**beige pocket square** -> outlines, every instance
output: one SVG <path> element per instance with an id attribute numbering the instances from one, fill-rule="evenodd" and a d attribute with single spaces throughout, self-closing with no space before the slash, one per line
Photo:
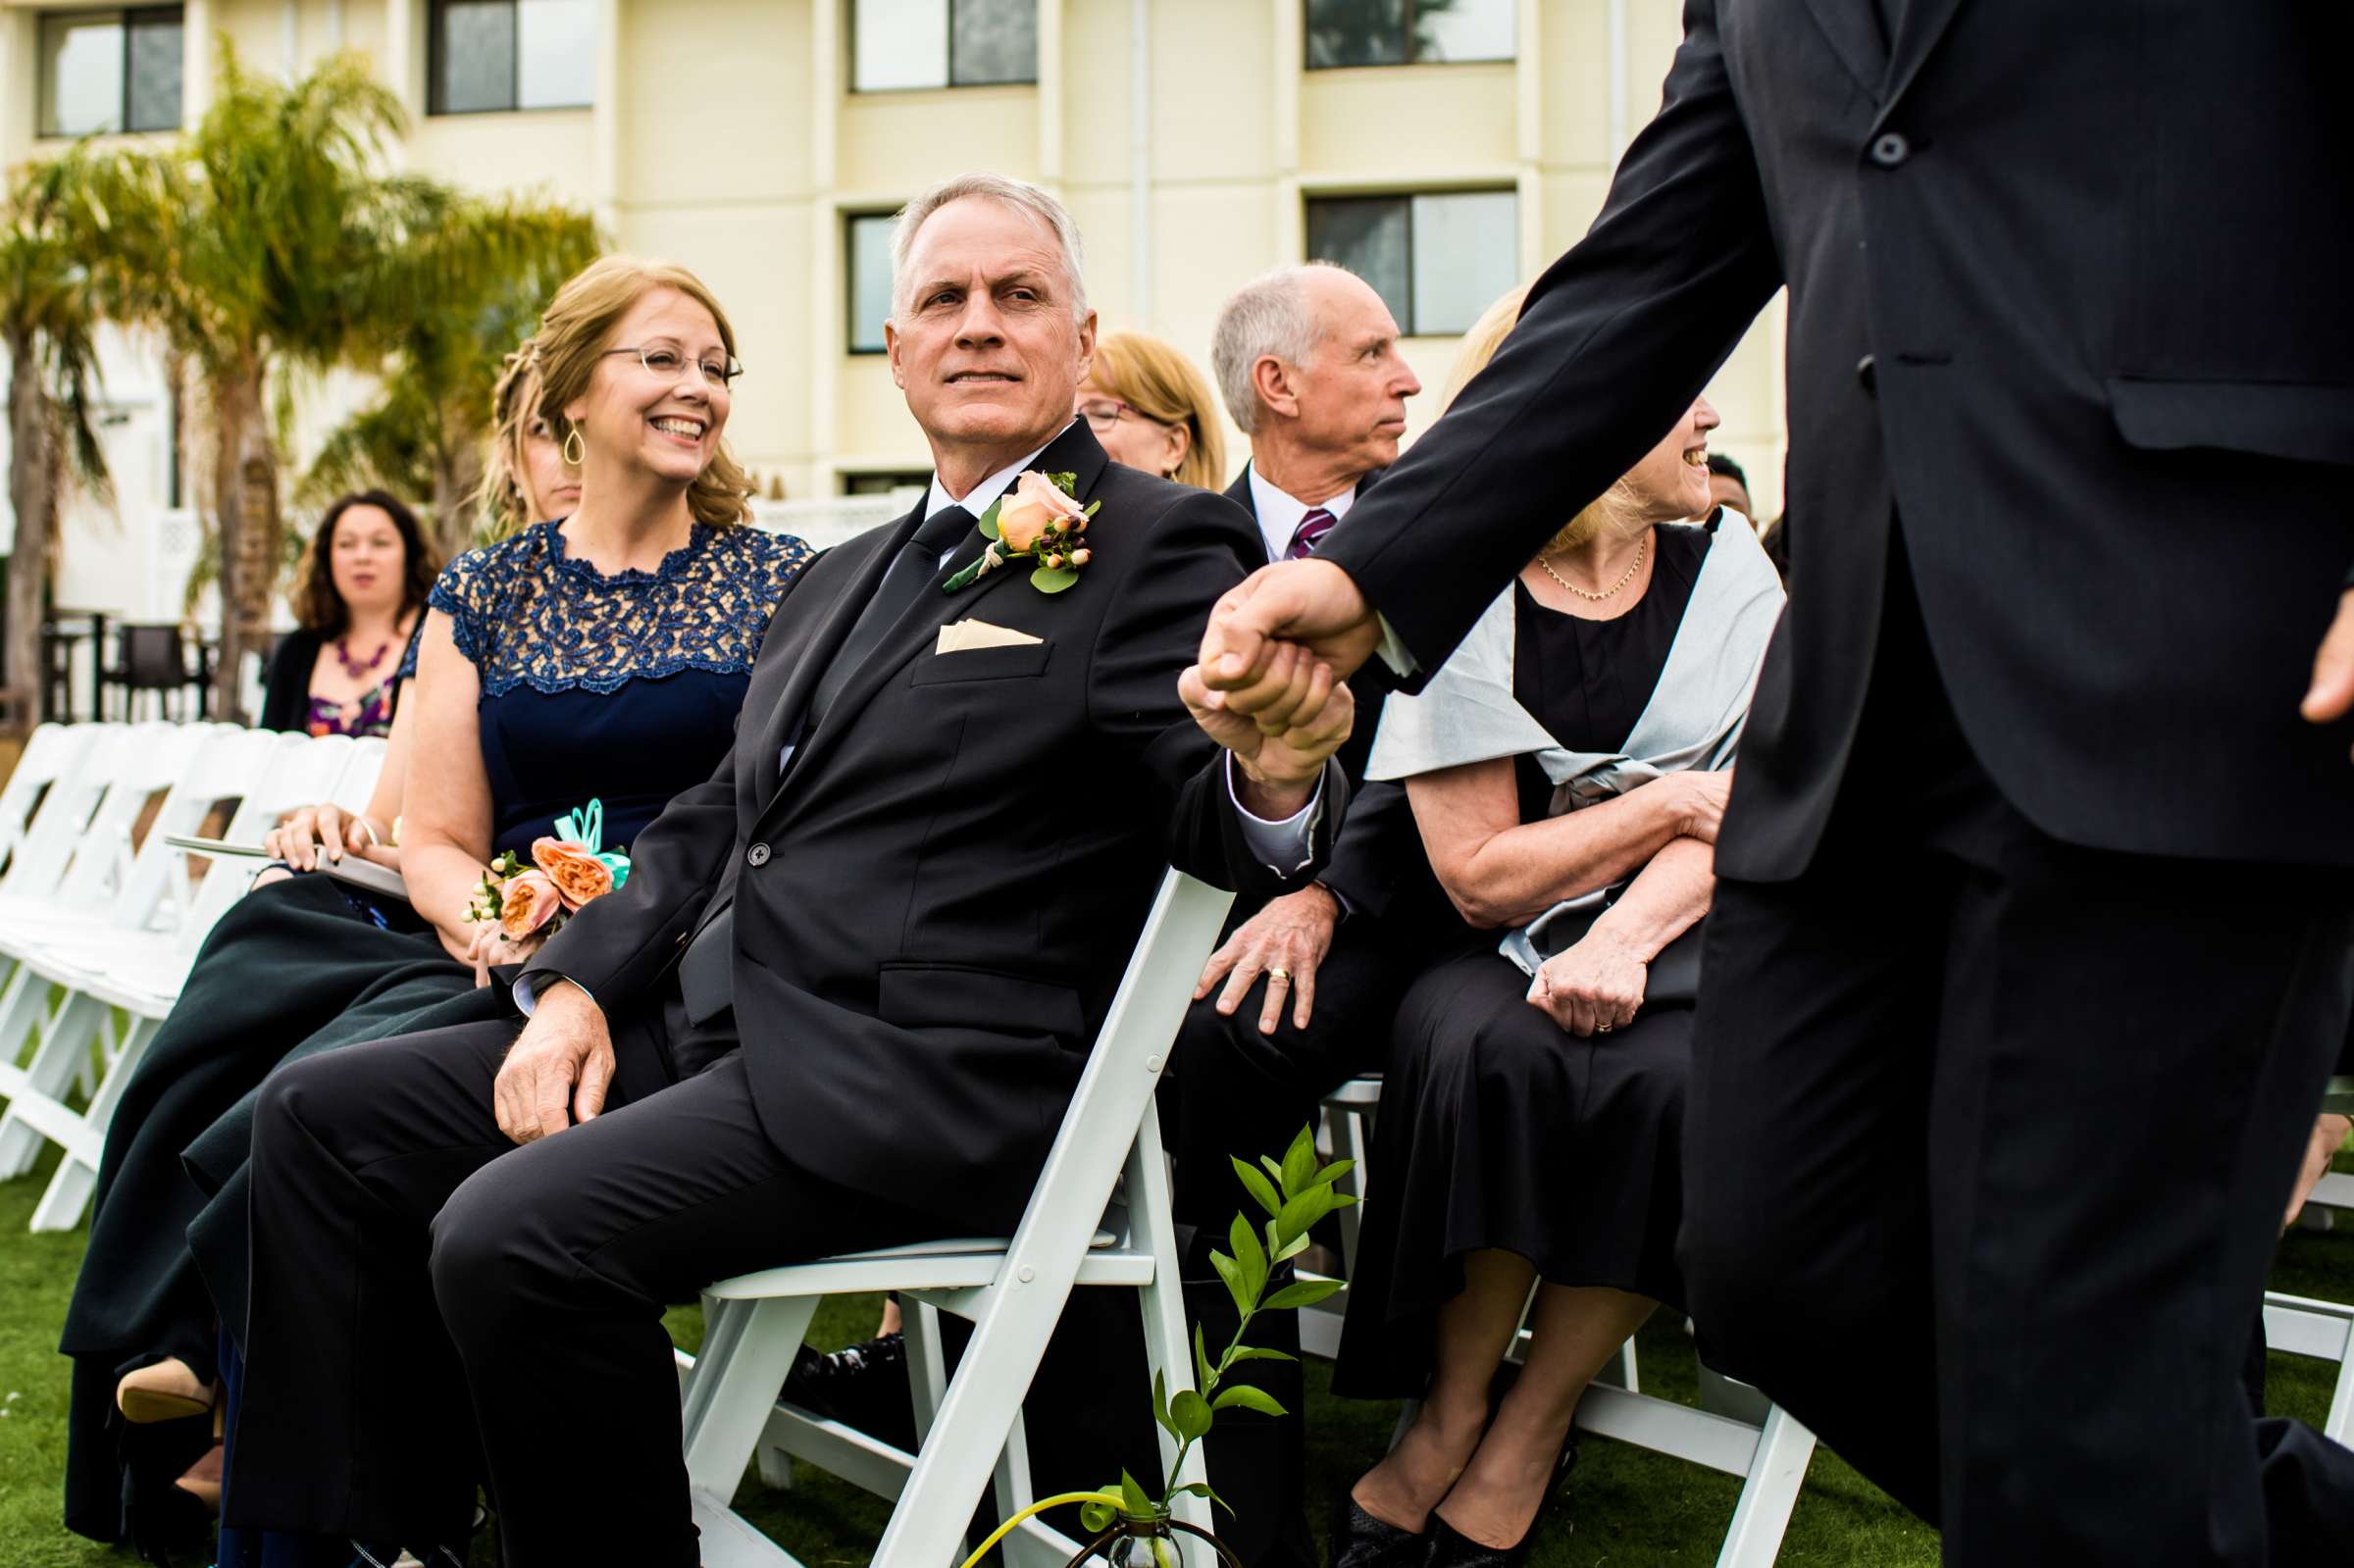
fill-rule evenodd
<path id="1" fill-rule="evenodd" d="M 1045 640 L 1034 634 L 973 619 L 967 619 L 943 625 L 938 632 L 936 654 L 998 647 L 1035 645 Z"/>

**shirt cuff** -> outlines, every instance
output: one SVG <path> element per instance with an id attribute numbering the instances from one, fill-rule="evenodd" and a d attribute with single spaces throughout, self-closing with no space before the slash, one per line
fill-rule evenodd
<path id="1" fill-rule="evenodd" d="M 1419 672 L 1420 666 L 1403 639 L 1386 617 L 1376 614 L 1383 636 L 1377 650 L 1379 657 L 1400 678 L 1409 678 Z"/>
<path id="2" fill-rule="evenodd" d="M 1256 816 L 1241 803 L 1236 786 L 1234 755 L 1226 754 L 1229 794 L 1236 811 L 1247 846 L 1257 861 L 1279 877 L 1291 877 L 1305 869 L 1313 859 L 1312 840 L 1323 803 L 1321 776 L 1308 802 L 1293 815 L 1278 824 Z"/>
<path id="3" fill-rule="evenodd" d="M 547 971 L 527 972 L 519 976 L 512 986 L 511 995 L 517 1009 L 528 1019 L 535 1015 L 538 991 L 556 984 L 567 982 L 569 977 Z M 593 994 L 576 981 L 570 981 L 578 987 L 594 1002 Z"/>

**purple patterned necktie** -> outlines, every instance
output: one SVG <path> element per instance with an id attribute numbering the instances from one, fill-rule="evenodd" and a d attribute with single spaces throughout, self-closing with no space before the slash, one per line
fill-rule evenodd
<path id="1" fill-rule="evenodd" d="M 1304 516 L 1286 553 L 1286 560 L 1305 559 L 1312 554 L 1321 540 L 1335 525 L 1338 520 L 1328 510 L 1319 507 L 1308 510 Z"/>

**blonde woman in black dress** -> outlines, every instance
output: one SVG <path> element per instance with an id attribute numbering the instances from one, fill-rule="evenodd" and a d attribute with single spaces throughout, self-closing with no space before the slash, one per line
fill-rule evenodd
<path id="1" fill-rule="evenodd" d="M 1350 1394 L 1422 1400 L 1395 1448 L 1342 1498 L 1332 1556 L 1337 1568 L 1519 1562 L 1566 1452 L 1576 1401 L 1591 1379 L 1661 1302 L 1678 1302 L 1679 1136 L 1702 921 L 1713 893 L 1713 844 L 1757 670 L 1783 600 L 1777 577 L 1744 519 L 1710 505 L 1706 438 L 1717 416 L 1698 399 L 1668 434 L 1602 498 L 1574 514 L 1418 695 L 1389 699 L 1367 777 L 1403 779 L 1435 874 L 1464 919 L 1459 941 L 1407 992 L 1393 1032 L 1366 1218 L 1334 1387 Z M 1513 297 L 1475 328 L 1458 384 L 1486 360 L 1517 315 Z M 1509 1393 L 1491 1409 L 1489 1391 L 1528 1304 L 1533 1348 Z"/>

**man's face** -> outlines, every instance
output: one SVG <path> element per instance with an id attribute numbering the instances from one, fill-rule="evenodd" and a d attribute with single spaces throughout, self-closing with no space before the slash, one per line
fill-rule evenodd
<path id="1" fill-rule="evenodd" d="M 1713 473 L 1710 481 L 1710 507 L 1727 506 L 1751 521 L 1754 528 L 1756 521 L 1752 501 L 1742 482 L 1729 475 Z"/>
<path id="2" fill-rule="evenodd" d="M 1399 329 L 1377 292 L 1354 275 L 1335 269 L 1314 269 L 1305 281 L 1310 309 L 1321 333 L 1306 364 L 1291 368 L 1290 379 L 1297 393 L 1297 434 L 1303 445 L 1347 461 L 1345 466 L 1359 474 L 1395 464 L 1406 426 L 1406 400 L 1421 390 L 1421 384 L 1399 351 Z"/>
<path id="3" fill-rule="evenodd" d="M 1074 316 L 1071 280 L 1050 228 L 1027 212 L 995 199 L 968 196 L 938 209 L 915 234 L 886 338 L 892 371 L 919 424 L 936 443 L 1019 450 L 1043 444 L 1071 421 L 1075 390 L 1092 356 L 1096 318 Z"/>

